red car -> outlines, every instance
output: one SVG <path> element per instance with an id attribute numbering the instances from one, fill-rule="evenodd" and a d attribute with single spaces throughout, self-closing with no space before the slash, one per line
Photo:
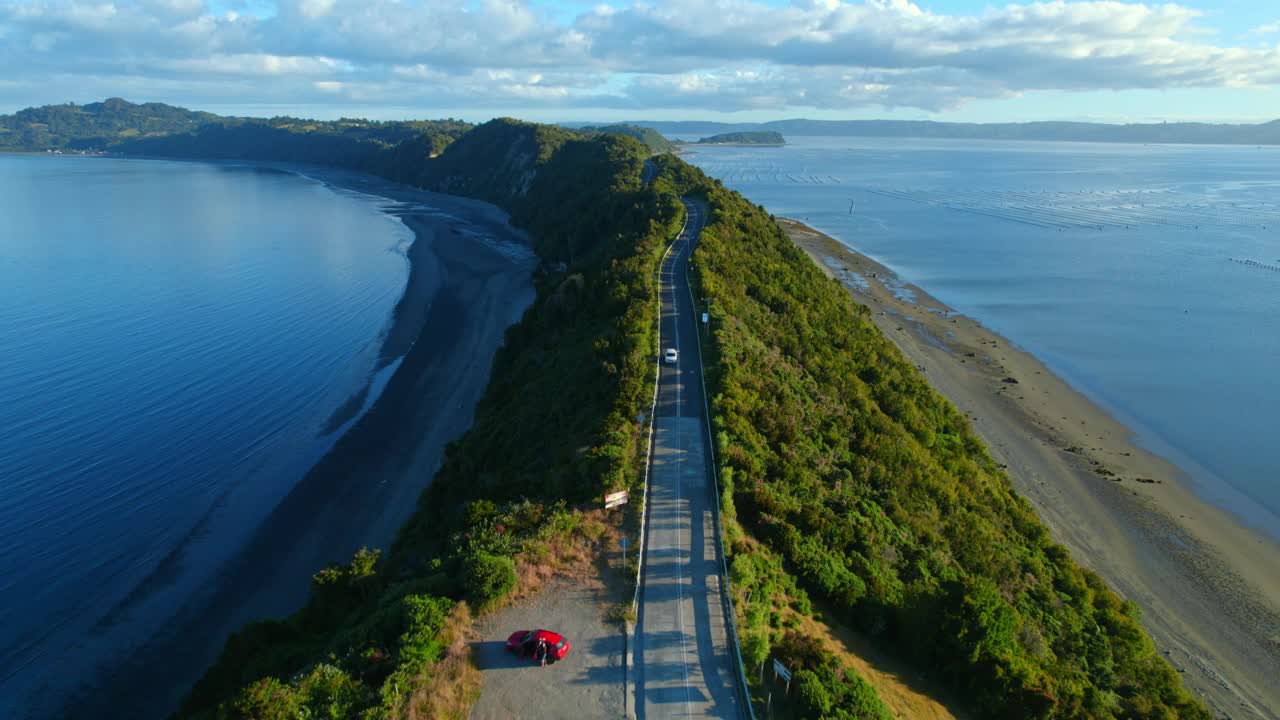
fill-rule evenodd
<path id="1" fill-rule="evenodd" d="M 546 660 L 550 663 L 563 659 L 568 653 L 570 649 L 570 642 L 560 634 L 546 630 L 521 630 L 511 634 L 506 643 L 506 649 L 510 652 L 516 653 L 521 657 L 531 657 L 536 661 L 542 660 L 539 654 L 540 640 L 546 653 Z"/>

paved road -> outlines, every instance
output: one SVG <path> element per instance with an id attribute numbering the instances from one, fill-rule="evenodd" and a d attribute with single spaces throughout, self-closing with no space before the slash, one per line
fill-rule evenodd
<path id="1" fill-rule="evenodd" d="M 677 239 L 662 267 L 661 351 L 674 347 L 680 352 L 677 365 L 662 364 L 659 380 L 653 453 L 650 469 L 646 548 L 634 654 L 636 715 L 640 718 L 695 717 L 740 717 L 743 711 L 736 664 L 728 639 L 724 598 L 721 592 L 713 489 L 699 354 L 696 345 L 697 319 L 687 285 L 685 267 L 704 222 L 705 208 L 685 200 L 689 216 L 685 232 Z"/>

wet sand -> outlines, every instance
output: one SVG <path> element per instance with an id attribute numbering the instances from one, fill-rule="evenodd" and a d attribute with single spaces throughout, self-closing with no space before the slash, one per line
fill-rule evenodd
<path id="1" fill-rule="evenodd" d="M 870 306 L 874 322 L 928 378 L 932 386 L 967 415 L 999 464 L 1005 466 L 1017 490 L 1031 501 L 1057 541 L 1067 546 L 1078 561 L 1100 573 L 1122 596 L 1136 601 L 1157 647 L 1219 717 L 1280 719 L 1280 544 L 1241 525 L 1233 516 L 1200 500 L 1190 491 L 1195 482 L 1174 465 L 1136 445 L 1133 432 L 1059 378 L 1038 360 L 971 319 L 959 315 L 917 287 L 900 282 L 890 270 L 801 223 L 780 218 L 781 227 L 828 275 L 841 281 L 857 302 Z"/>
<path id="2" fill-rule="evenodd" d="M 489 378 L 492 361 L 508 327 L 518 321 L 535 296 L 531 276 L 537 261 L 524 234 L 509 225 L 505 214 L 496 207 L 468 199 L 416 190 L 365 175 L 334 170 L 281 166 L 340 188 L 380 196 L 398 203 L 390 211 L 414 231 L 415 239 L 408 252 L 411 274 L 383 341 L 381 367 L 400 362 L 378 399 L 292 491 L 202 593 L 189 599 L 175 617 L 160 625 L 152 638 L 84 687 L 65 707 L 65 717 L 161 717 L 172 711 L 220 652 L 226 637 L 250 620 L 284 616 L 304 603 L 312 574 L 332 561 L 346 562 L 362 546 L 387 548 L 437 469 L 445 444 L 465 432 Z M 363 403 L 363 394 L 349 402 L 346 411 L 353 418 Z M 329 425 L 341 425 L 344 418 L 336 416 Z"/>

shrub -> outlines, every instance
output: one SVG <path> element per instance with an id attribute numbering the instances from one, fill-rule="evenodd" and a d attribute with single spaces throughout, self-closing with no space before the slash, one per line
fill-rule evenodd
<path id="1" fill-rule="evenodd" d="M 466 557 L 464 565 L 464 584 L 468 597 L 475 607 L 485 607 L 508 594 L 514 587 L 516 580 L 514 565 L 512 558 L 477 552 Z"/>

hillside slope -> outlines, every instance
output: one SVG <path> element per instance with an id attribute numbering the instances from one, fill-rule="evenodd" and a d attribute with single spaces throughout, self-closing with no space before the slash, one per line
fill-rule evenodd
<path id="1" fill-rule="evenodd" d="M 29 108 L 0 118 L 0 150 L 41 151 L 59 149 L 124 152 L 134 154 L 207 158 L 266 159 L 324 164 L 363 169 L 383 161 L 383 151 L 403 143 L 433 155 L 442 151 L 452 140 L 473 126 L 457 120 L 384 122 L 350 119 L 319 121 L 287 117 L 261 118 L 228 117 L 157 103 L 134 104 L 118 97 L 84 105 L 68 104 Z"/>
<path id="2" fill-rule="evenodd" d="M 1017 495 L 961 413 L 934 391 L 834 280 L 828 278 L 787 238 L 767 213 L 685 163 L 663 158 L 683 192 L 704 195 L 712 213 L 693 263 L 702 296 L 710 298 L 712 336 L 708 361 L 726 517 L 737 517 L 745 534 L 731 541 L 736 592 L 795 598 L 794 591 L 780 591 L 790 580 L 822 599 L 843 620 L 958 691 L 982 718 L 1208 718 L 1208 711 L 1189 695 L 1141 628 L 1137 606 L 1116 596 L 1098 575 L 1077 565 L 1062 546 L 1055 544 L 1027 501 Z M 825 665 L 807 656 L 773 614 L 743 618 L 744 645 L 768 643 L 771 652 L 814 674 L 800 679 L 803 716 L 838 716 L 839 703 L 820 684 Z"/>
<path id="3" fill-rule="evenodd" d="M 584 126 L 576 128 L 580 132 L 588 134 L 600 133 L 621 134 L 633 137 L 640 141 L 653 153 L 657 154 L 674 151 L 677 146 L 655 130 L 637 125 L 623 124 L 615 124 L 604 126 Z"/>
<path id="4" fill-rule="evenodd" d="M 446 459 L 388 553 L 361 553 L 350 563 L 317 572 L 308 605 L 289 618 L 251 624 L 231 638 L 221 658 L 193 690 L 180 712 L 183 717 L 292 718 L 303 712 L 335 717 L 456 717 L 464 714 L 478 691 L 465 640 L 472 610 L 499 603 L 515 586 L 515 568 L 528 557 L 542 557 L 553 544 L 592 542 L 592 529 L 582 526 L 573 505 L 592 506 L 603 491 L 635 487 L 643 454 L 641 428 L 632 420 L 652 389 L 656 263 L 664 243 L 678 228 L 680 205 L 668 186 L 640 187 L 640 172 L 648 151 L 632 138 L 609 135 L 588 138 L 553 128 L 502 119 L 477 128 L 435 159 L 423 154 L 412 174 L 425 187 L 465 192 L 503 205 L 516 223 L 531 229 L 545 268 L 536 276 L 537 298 L 520 323 L 510 329 L 470 431 L 446 450 Z"/>

